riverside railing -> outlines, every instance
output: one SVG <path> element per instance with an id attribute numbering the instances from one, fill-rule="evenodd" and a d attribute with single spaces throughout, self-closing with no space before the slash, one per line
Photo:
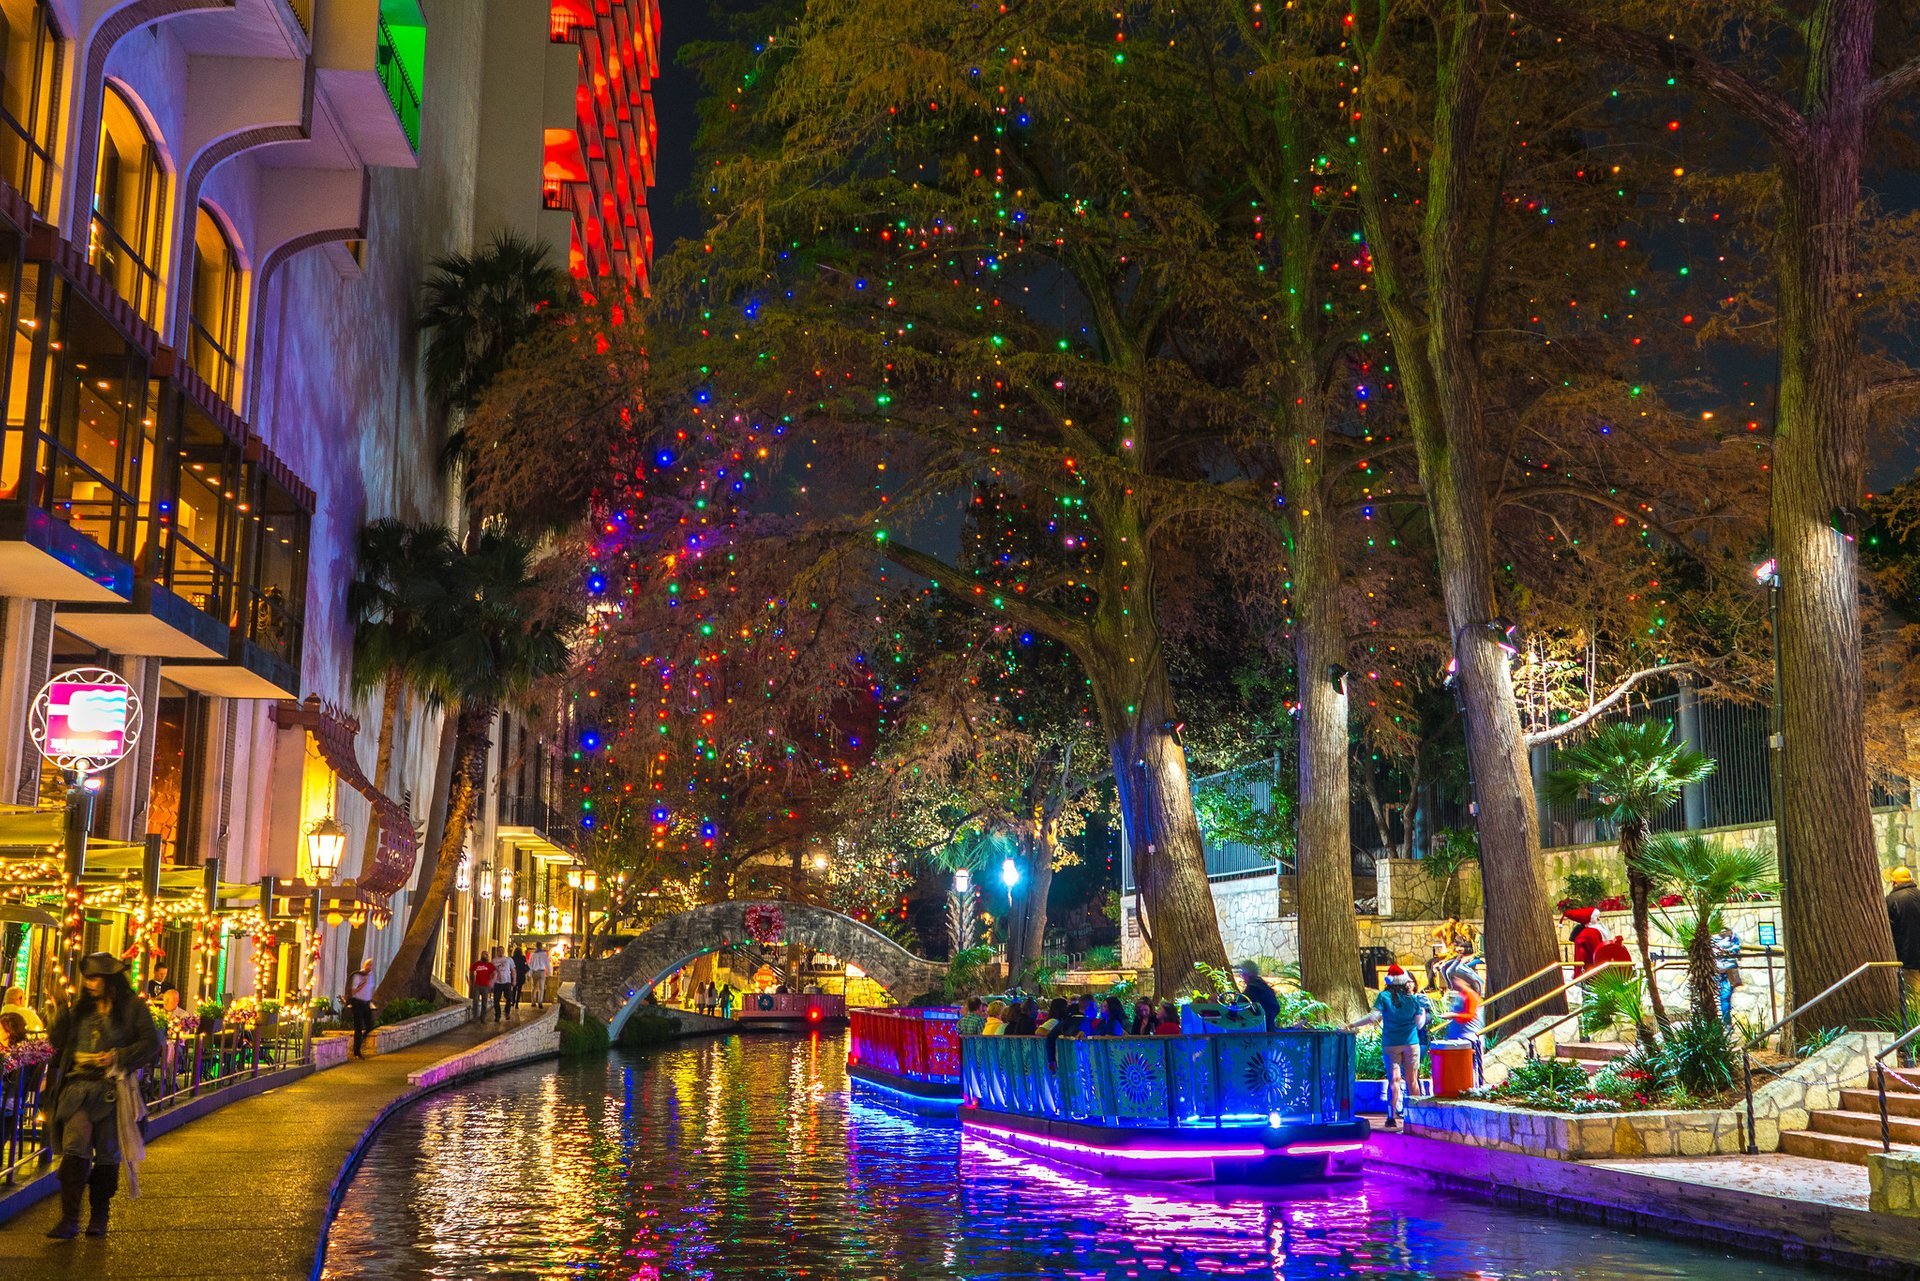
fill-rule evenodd
<path id="1" fill-rule="evenodd" d="M 1142 1037 L 1059 1038 L 1050 1046 L 1045 1037 L 967 1036 L 963 1040 L 963 1094 L 966 1101 L 986 1111 L 1118 1128 L 1161 1129 L 1214 1129 L 1351 1122 L 1355 1036 L 1346 1031 L 1305 1030 Z"/>
<path id="2" fill-rule="evenodd" d="M 177 1035 L 164 1031 L 161 1050 L 154 1062 L 140 1070 L 139 1085 L 150 1116 L 163 1114 L 202 1095 L 269 1072 L 312 1062 L 313 1044 L 310 1025 L 305 1019 L 283 1026 L 270 1022 L 254 1028 L 233 1028 Z M 49 1137 L 41 1109 L 48 1064 L 42 1060 L 0 1073 L 0 1186 L 32 1177 L 51 1158 L 46 1146 Z"/>
<path id="3" fill-rule="evenodd" d="M 1745 1110 L 1747 1126 L 1747 1154 L 1756 1155 L 1758 1151 L 1752 1076 L 1755 1065 L 1752 1060 L 1750 1051 L 1784 1029 L 1790 1028 L 1797 1019 L 1873 970 L 1900 969 L 1899 961 L 1865 962 L 1770 1026 L 1742 1044 L 1741 1053 Z M 1907 1018 L 1904 985 L 1896 984 L 1896 1021 L 1902 1034 L 1894 1044 L 1902 1044 L 1905 1040 Z M 1782 1069 L 1761 1064 L 1761 1070 L 1775 1076 L 1780 1075 Z"/>
<path id="4" fill-rule="evenodd" d="M 932 1006 L 897 1009 L 857 1008 L 849 1012 L 849 1063 L 907 1079 L 928 1082 L 958 1082 L 961 1071 L 961 1040 L 957 1028 L 959 1010 Z"/>

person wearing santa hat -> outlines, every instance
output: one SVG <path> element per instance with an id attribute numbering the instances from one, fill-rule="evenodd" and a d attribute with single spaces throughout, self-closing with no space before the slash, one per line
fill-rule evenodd
<path id="1" fill-rule="evenodd" d="M 1591 906 L 1566 909 L 1562 914 L 1562 919 L 1574 922 L 1574 927 L 1569 937 L 1573 947 L 1576 962 L 1583 972 L 1596 966 L 1616 962 L 1631 962 L 1631 957 L 1623 940 L 1598 923 L 1598 910 Z"/>
<path id="2" fill-rule="evenodd" d="M 1382 1029 L 1382 1049 L 1388 1081 L 1388 1118 L 1384 1129 L 1398 1129 L 1404 1103 L 1418 1087 L 1421 1035 L 1432 1015 L 1425 997 L 1415 992 L 1413 976 L 1396 963 L 1386 971 L 1386 983 L 1368 1015 L 1348 1025 L 1349 1031 L 1379 1023 Z"/>

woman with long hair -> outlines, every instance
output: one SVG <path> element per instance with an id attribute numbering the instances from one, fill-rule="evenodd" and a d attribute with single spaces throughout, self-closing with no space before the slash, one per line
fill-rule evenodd
<path id="1" fill-rule="evenodd" d="M 110 1201 L 119 1187 L 123 1129 L 136 1120 L 127 1110 L 138 1105 L 138 1093 L 124 1088 L 137 1071 L 157 1055 L 162 1042 L 145 1002 L 136 997 L 117 957 L 98 951 L 81 961 L 82 996 L 59 1015 L 48 1036 L 55 1052 L 47 1110 L 52 1119 L 52 1146 L 59 1154 L 60 1219 L 47 1235 L 68 1240 L 80 1234 L 79 1212 L 83 1193 L 89 1198 L 91 1214 L 85 1231 L 92 1237 L 107 1234 Z"/>

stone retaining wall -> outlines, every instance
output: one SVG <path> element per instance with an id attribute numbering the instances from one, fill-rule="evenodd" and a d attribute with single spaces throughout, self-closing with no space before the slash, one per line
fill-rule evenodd
<path id="1" fill-rule="evenodd" d="M 555 1056 L 559 1053 L 560 1035 L 558 1028 L 559 1008 L 556 1004 L 527 1023 L 409 1074 L 409 1084 L 418 1088 L 432 1088 L 477 1071 L 495 1069 Z"/>
<path id="2" fill-rule="evenodd" d="M 367 1053 L 374 1054 L 389 1052 L 426 1040 L 463 1025 L 471 1019 L 472 1005 L 463 1002 L 392 1024 L 376 1028 L 367 1041 Z"/>
<path id="3" fill-rule="evenodd" d="M 1910 1218 L 1920 1218 L 1920 1152 L 1897 1151 L 1871 1154 L 1866 1159 L 1870 1184 L 1870 1208 L 1876 1212 Z"/>
<path id="4" fill-rule="evenodd" d="M 1716 1109 L 1607 1113 L 1580 1115 L 1542 1112 L 1500 1103 L 1460 1100 L 1427 1100 L 1408 1105 L 1407 1133 L 1479 1147 L 1573 1161 L 1652 1155 L 1734 1155 L 1746 1150 L 1745 1104 Z M 1841 1088 L 1858 1088 L 1866 1082 L 1872 1057 L 1891 1041 L 1889 1033 L 1850 1033 L 1780 1076 L 1756 1085 L 1754 1096 L 1754 1132 L 1760 1151 L 1778 1151 L 1780 1132 L 1807 1129 L 1810 1112 L 1838 1107 Z"/>

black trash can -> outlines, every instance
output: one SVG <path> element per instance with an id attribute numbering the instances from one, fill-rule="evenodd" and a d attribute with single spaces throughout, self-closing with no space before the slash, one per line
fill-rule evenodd
<path id="1" fill-rule="evenodd" d="M 1371 946 L 1360 948 L 1360 971 L 1362 984 L 1371 989 L 1380 989 L 1384 984 L 1383 972 L 1396 962 L 1391 949 L 1383 946 Z"/>

